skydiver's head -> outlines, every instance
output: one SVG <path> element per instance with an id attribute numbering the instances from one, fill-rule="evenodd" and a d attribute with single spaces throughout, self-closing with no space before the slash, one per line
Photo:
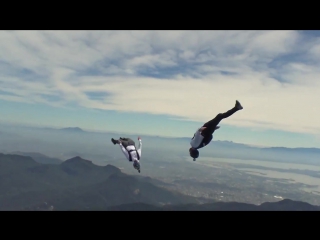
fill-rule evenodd
<path id="1" fill-rule="evenodd" d="M 193 159 L 195 162 L 195 159 L 199 157 L 199 151 L 196 149 L 191 147 L 189 150 L 190 155 Z"/>
<path id="2" fill-rule="evenodd" d="M 138 170 L 139 174 L 140 172 L 140 165 L 139 160 L 134 160 L 133 163 L 133 167 Z"/>

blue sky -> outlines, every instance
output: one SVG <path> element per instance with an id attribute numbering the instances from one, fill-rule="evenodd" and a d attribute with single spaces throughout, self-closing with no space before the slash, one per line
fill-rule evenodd
<path id="1" fill-rule="evenodd" d="M 86 129 L 166 136 L 192 136 L 195 130 L 218 113 L 226 111 L 233 107 L 236 99 L 240 100 L 245 109 L 220 122 L 221 129 L 216 132 L 214 138 L 218 140 L 225 140 L 260 145 L 298 147 L 320 147 L 320 116 L 318 103 L 320 103 L 320 31 L 0 31 L 0 121 L 35 125 L 60 127 L 77 126 Z"/>

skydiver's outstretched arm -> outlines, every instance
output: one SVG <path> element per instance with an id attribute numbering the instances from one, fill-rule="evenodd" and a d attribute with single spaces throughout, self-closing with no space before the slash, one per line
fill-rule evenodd
<path id="1" fill-rule="evenodd" d="M 120 148 L 126 157 L 128 161 L 130 159 L 128 151 L 125 149 L 121 142 L 119 144 Z"/>
<path id="2" fill-rule="evenodd" d="M 141 138 L 139 136 L 138 138 L 139 144 L 137 150 L 138 153 L 141 159 L 142 144 Z"/>

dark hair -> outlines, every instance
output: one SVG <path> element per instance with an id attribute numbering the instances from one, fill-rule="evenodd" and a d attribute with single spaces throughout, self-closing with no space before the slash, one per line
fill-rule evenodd
<path id="1" fill-rule="evenodd" d="M 199 151 L 196 149 L 191 148 L 189 149 L 190 153 L 190 156 L 195 159 L 199 157 Z"/>

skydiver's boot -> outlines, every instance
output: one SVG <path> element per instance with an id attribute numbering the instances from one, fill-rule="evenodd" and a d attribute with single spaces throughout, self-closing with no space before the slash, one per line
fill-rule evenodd
<path id="1" fill-rule="evenodd" d="M 236 101 L 235 108 L 238 110 L 244 109 L 243 108 L 239 101 L 237 99 Z"/>
<path id="2" fill-rule="evenodd" d="M 118 141 L 120 140 L 116 140 L 112 138 L 111 140 L 114 145 L 115 145 L 120 142 Z"/>

